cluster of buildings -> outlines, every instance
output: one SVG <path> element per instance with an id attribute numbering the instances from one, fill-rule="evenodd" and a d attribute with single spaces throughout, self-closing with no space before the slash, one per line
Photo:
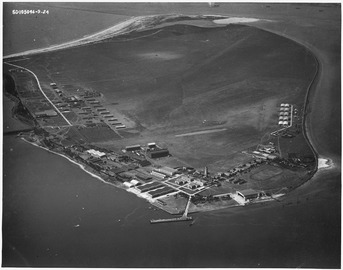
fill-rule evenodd
<path id="1" fill-rule="evenodd" d="M 290 104 L 286 103 L 282 103 L 280 106 L 279 117 L 279 121 L 278 123 L 280 126 L 287 127 L 291 126 L 292 108 L 292 107 Z"/>
<path id="2" fill-rule="evenodd" d="M 138 145 L 126 146 L 124 152 L 133 152 L 138 155 L 140 155 L 144 154 L 148 157 L 152 159 L 161 158 L 170 156 L 170 153 L 168 149 L 166 148 L 160 148 L 156 143 L 152 142 L 147 144 L 147 147 L 143 147 L 140 145 Z"/>
<path id="3" fill-rule="evenodd" d="M 35 117 L 38 118 L 54 117 L 58 116 L 58 114 L 55 110 L 51 109 L 48 110 L 38 111 L 34 113 Z"/>
<path id="4" fill-rule="evenodd" d="M 92 126 L 101 122 L 105 123 L 114 130 L 123 129 L 127 127 L 117 119 L 119 118 L 115 118 L 113 114 L 104 107 L 96 98 L 100 96 L 100 93 L 93 91 L 86 91 L 80 88 L 76 90 L 72 90 L 68 90 L 68 94 L 61 90 L 57 87 L 56 83 L 50 83 L 50 85 L 58 96 L 52 101 L 57 108 L 64 114 L 69 113 L 74 113 L 79 116 L 80 116 L 78 120 L 79 124 L 84 124 L 87 126 Z M 70 94 L 74 91 L 76 94 Z"/>
<path id="5" fill-rule="evenodd" d="M 276 150 L 275 146 L 270 144 L 271 145 L 267 145 L 263 146 L 261 144 L 258 148 L 258 150 L 252 152 L 252 153 L 255 157 L 256 158 L 264 160 L 274 160 L 278 158 L 279 157 L 275 154 Z"/>

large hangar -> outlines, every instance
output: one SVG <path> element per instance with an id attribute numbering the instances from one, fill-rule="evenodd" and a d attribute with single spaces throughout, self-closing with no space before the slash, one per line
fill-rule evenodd
<path id="1" fill-rule="evenodd" d="M 149 152 L 148 151 L 148 156 L 151 158 L 158 158 L 165 157 L 169 156 L 169 152 L 168 149 L 156 149 L 158 150 L 153 150 Z"/>

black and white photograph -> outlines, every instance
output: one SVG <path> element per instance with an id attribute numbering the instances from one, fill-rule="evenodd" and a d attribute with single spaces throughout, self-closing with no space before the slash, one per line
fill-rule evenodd
<path id="1" fill-rule="evenodd" d="M 2 160 L 2 268 L 88 268 L 296 268 L 341 269 L 341 2 L 92 2 L 40 2 L 2 2 L 3 29 Z"/>

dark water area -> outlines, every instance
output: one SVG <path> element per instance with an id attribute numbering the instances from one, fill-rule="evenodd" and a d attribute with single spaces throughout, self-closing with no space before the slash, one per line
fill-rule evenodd
<path id="1" fill-rule="evenodd" d="M 277 202 L 263 205 L 232 209 L 194 215 L 196 221 L 192 227 L 185 223 L 177 223 L 150 225 L 149 219 L 169 216 L 162 211 L 150 209 L 148 203 L 127 192 L 106 184 L 92 177 L 65 159 L 24 142 L 18 138 L 7 136 L 4 141 L 3 214 L 3 266 L 136 267 L 304 267 L 339 267 L 340 231 L 340 220 L 337 212 L 340 207 L 339 198 L 327 195 L 320 184 L 318 190 L 299 197 L 294 194 L 282 204 Z M 329 178 L 336 176 L 329 173 L 325 178 L 325 182 L 329 182 Z"/>
<path id="2" fill-rule="evenodd" d="M 8 2 L 3 4 L 3 20 L 4 24 L 3 31 L 3 54 L 7 55 L 33 49 L 43 48 L 80 38 L 94 33 L 103 30 L 129 18 L 128 16 L 122 15 L 115 15 L 104 12 L 92 12 L 85 10 L 64 9 L 55 7 L 49 3 L 10 3 Z M 27 14 L 29 15 L 12 14 L 12 10 L 49 10 L 49 14 Z"/>

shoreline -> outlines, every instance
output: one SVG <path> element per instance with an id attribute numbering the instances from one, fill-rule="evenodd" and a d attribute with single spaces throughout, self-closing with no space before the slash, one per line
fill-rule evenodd
<path id="1" fill-rule="evenodd" d="M 153 206 L 171 215 L 179 215 L 184 212 L 181 210 L 174 211 L 164 207 L 157 202 L 159 200 L 153 200 L 143 195 L 136 192 L 131 188 L 127 188 L 123 185 L 116 185 L 110 182 L 106 181 L 98 175 L 92 172 L 88 171 L 86 166 L 77 162 L 69 157 L 58 152 L 56 152 L 50 149 L 28 140 L 21 136 L 20 139 L 29 144 L 51 153 L 57 155 L 66 159 L 80 168 L 85 172 L 94 178 L 104 183 L 120 189 L 133 194 L 138 198 L 144 200 Z M 251 202 L 245 205 L 239 205 L 241 204 L 222 206 L 217 208 L 215 207 L 212 209 L 205 209 L 201 210 L 197 209 L 191 210 L 187 213 L 192 214 L 210 212 L 225 209 L 239 207 L 247 206 L 251 204 L 257 204 L 261 203 L 274 202 L 276 198 L 282 197 L 286 194 L 282 193 L 280 194 L 276 194 L 270 198 L 265 198 Z M 165 197 L 163 196 L 158 199 L 162 199 Z"/>
<path id="2" fill-rule="evenodd" d="M 41 53 L 46 53 L 64 49 L 67 49 L 96 43 L 111 38 L 116 37 L 134 32 L 140 32 L 146 30 L 158 28 L 159 25 L 166 23 L 172 23 L 186 20 L 211 20 L 213 24 L 218 25 L 218 27 L 229 24 L 241 24 L 258 22 L 263 21 L 268 22 L 272 22 L 271 20 L 249 17 L 242 17 L 229 15 L 209 14 L 185 14 L 174 13 L 170 14 L 160 14 L 140 16 L 134 16 L 129 19 L 120 22 L 103 30 L 90 34 L 83 37 L 66 42 L 53 45 L 46 47 L 24 51 L 3 56 L 3 60 L 19 57 L 28 56 Z"/>
<path id="3" fill-rule="evenodd" d="M 48 148 L 46 148 L 33 142 L 31 142 L 26 139 L 22 137 L 20 137 L 22 140 L 32 145 L 40 148 L 51 153 L 62 157 L 66 159 L 72 163 L 76 165 L 80 168 L 85 172 L 95 178 L 106 184 L 125 190 L 126 189 L 119 187 L 121 186 L 116 186 L 116 185 L 106 181 L 96 174 L 93 173 L 87 170 L 85 165 L 79 163 L 75 161 L 67 156 L 57 152 L 53 151 Z"/>
<path id="4" fill-rule="evenodd" d="M 304 104 L 303 118 L 302 122 L 303 130 L 303 135 L 306 142 L 309 146 L 314 155 L 315 159 L 315 169 L 311 173 L 306 181 L 297 186 L 293 188 L 290 192 L 294 190 L 310 180 L 311 180 L 318 170 L 318 154 L 315 150 L 307 136 L 307 132 L 305 120 L 306 120 L 306 115 L 308 111 L 308 106 L 310 102 L 310 89 L 311 91 L 314 84 L 314 82 L 318 79 L 317 75 L 319 74 L 319 62 L 316 56 L 309 48 L 295 40 L 289 37 L 289 39 L 297 43 L 301 46 L 305 48 L 315 59 L 316 63 L 316 71 L 313 76 L 307 88 L 306 93 Z M 103 182 L 112 186 L 117 187 L 126 191 L 134 194 L 138 197 L 146 200 L 151 204 L 157 200 L 150 200 L 145 196 L 137 193 L 132 190 L 128 189 L 123 186 L 114 184 L 105 180 L 100 176 L 88 170 L 86 165 L 77 162 L 71 158 L 59 152 L 56 152 L 50 149 L 29 141 L 24 138 L 20 138 L 32 145 L 37 146 L 45 150 L 63 157 L 75 164 L 84 171 L 93 177 Z M 160 17 L 158 14 L 153 16 L 147 16 L 143 18 L 153 18 L 156 16 Z M 187 133 L 178 135 L 179 136 L 187 136 L 191 135 Z M 151 27 L 143 25 L 142 29 L 151 28 Z M 203 20 L 206 15 L 193 16 L 196 17 L 202 17 Z M 140 29 L 131 29 L 131 31 L 139 31 Z M 135 19 L 139 20 L 142 17 L 136 17 Z M 158 207 L 163 210 L 166 211 L 163 207 Z M 110 29 L 105 30 L 100 32 L 102 33 Z M 110 37 L 104 37 L 105 40 Z M 119 35 L 126 33 L 118 33 Z M 81 44 L 77 44 L 74 46 L 78 46 Z M 61 48 L 59 49 L 64 49 L 69 47 Z M 51 51 L 50 48 L 48 48 L 48 51 Z M 279 35 L 278 33 L 272 33 Z M 37 76 L 36 78 L 39 84 Z M 207 211 L 213 211 L 212 209 Z M 31 51 L 25 52 L 30 53 Z M 182 16 L 181 14 L 177 16 Z M 252 26 L 248 25 L 251 27 L 256 27 Z M 267 31 L 269 30 L 261 29 Z M 220 129 L 216 131 L 221 131 Z M 122 29 L 121 30 L 125 29 L 125 27 Z M 160 22 L 156 22 L 159 24 Z"/>
<path id="5" fill-rule="evenodd" d="M 286 38 L 298 44 L 303 47 L 312 55 L 315 60 L 316 64 L 316 71 L 312 79 L 307 88 L 304 103 L 304 107 L 302 123 L 302 132 L 305 139 L 315 157 L 316 165 L 315 169 L 311 177 L 305 183 L 307 182 L 314 177 L 318 170 L 318 162 L 319 154 L 314 147 L 310 138 L 308 137 L 309 129 L 306 124 L 306 119 L 308 116 L 309 105 L 311 102 L 311 93 L 314 91 L 311 91 L 313 86 L 316 81 L 320 79 L 318 76 L 322 67 L 318 58 L 311 48 L 312 46 L 306 43 L 307 42 L 302 42 L 292 37 L 278 32 L 263 28 L 264 27 L 251 26 L 250 24 L 250 27 L 255 27 L 260 29 Z M 300 185 L 300 186 L 304 184 L 304 183 Z"/>
<path id="6" fill-rule="evenodd" d="M 177 19 L 181 18 L 180 22 L 181 21 L 186 19 L 182 19 L 182 18 L 186 17 L 190 20 L 204 20 L 212 18 L 213 20 L 217 19 L 221 19 L 228 18 L 228 16 L 220 15 L 201 15 L 167 14 L 160 14 L 156 15 L 134 16 L 129 19 L 123 21 L 110 27 L 92 34 L 76 39 L 70 41 L 41 48 L 37 49 L 33 49 L 22 52 L 12 54 L 3 56 L 3 60 L 19 57 L 27 56 L 36 54 L 45 53 L 51 52 L 59 50 L 73 48 L 85 45 L 93 44 L 97 42 L 100 42 L 109 38 L 115 37 L 131 33 L 132 32 L 138 32 L 146 30 L 153 29 L 160 24 L 167 22 L 170 20 L 178 21 Z"/>

